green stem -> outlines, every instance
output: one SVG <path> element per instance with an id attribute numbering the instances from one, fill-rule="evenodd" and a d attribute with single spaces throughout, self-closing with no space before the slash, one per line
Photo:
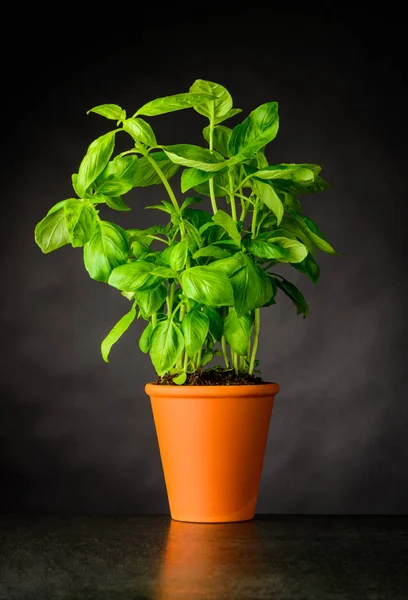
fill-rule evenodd
<path id="1" fill-rule="evenodd" d="M 237 375 L 239 374 L 238 361 L 238 354 L 231 350 L 232 356 L 232 360 L 235 373 Z"/>
<path id="2" fill-rule="evenodd" d="M 157 314 L 155 313 L 153 313 L 151 317 L 152 329 L 154 329 L 156 327 L 157 323 Z"/>
<path id="3" fill-rule="evenodd" d="M 160 178 L 165 188 L 172 203 L 178 214 L 180 213 L 180 208 L 175 195 L 171 187 L 164 174 L 153 158 L 151 158 L 146 152 L 145 156 Z M 185 229 L 184 224 L 182 220 L 180 220 L 180 228 L 181 236 L 184 237 L 185 233 Z"/>
<path id="4" fill-rule="evenodd" d="M 228 369 L 230 368 L 230 365 L 228 357 L 226 343 L 226 342 L 224 334 L 221 339 L 221 345 L 224 359 L 227 370 Z"/>
<path id="5" fill-rule="evenodd" d="M 233 186 L 233 178 L 231 170 L 228 171 L 229 187 L 229 195 L 231 206 L 231 211 L 232 217 L 235 222 L 237 221 L 237 215 L 236 208 L 234 191 Z"/>
<path id="6" fill-rule="evenodd" d="M 260 307 L 255 309 L 254 332 L 253 345 L 252 350 L 250 364 L 248 372 L 251 376 L 254 370 L 257 350 L 258 346 L 259 339 L 260 325 Z"/>
<path id="7" fill-rule="evenodd" d="M 252 221 L 252 225 L 251 230 L 252 234 L 252 238 L 253 240 L 256 236 L 256 225 L 257 219 L 258 203 L 255 199 L 254 206 Z"/>
<path id="8" fill-rule="evenodd" d="M 174 300 L 174 284 L 173 282 L 170 286 L 170 293 L 166 300 L 167 300 L 167 304 L 168 314 L 169 316 L 172 315 Z"/>
<path id="9" fill-rule="evenodd" d="M 218 209 L 215 196 L 214 185 L 214 181 L 212 177 L 209 181 L 209 186 L 211 203 L 213 212 L 215 214 L 217 213 Z M 210 151 L 213 151 L 213 138 L 214 122 L 214 118 L 213 114 L 212 114 L 210 120 L 210 128 L 209 143 L 209 147 Z M 214 112 L 213 108 L 212 113 Z"/>

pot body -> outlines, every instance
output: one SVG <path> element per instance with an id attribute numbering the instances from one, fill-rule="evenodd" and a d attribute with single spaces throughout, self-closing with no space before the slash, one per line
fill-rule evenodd
<path id="1" fill-rule="evenodd" d="M 277 383 L 259 385 L 237 386 L 161 386 L 147 383 L 145 390 L 150 397 L 172 519 L 180 521 L 213 523 L 250 520 L 254 515 L 274 397 L 280 391 Z"/>

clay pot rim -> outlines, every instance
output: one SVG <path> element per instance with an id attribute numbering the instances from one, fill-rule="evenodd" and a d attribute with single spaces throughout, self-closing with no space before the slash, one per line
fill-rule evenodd
<path id="1" fill-rule="evenodd" d="M 278 394 L 280 387 L 278 383 L 274 382 L 251 385 L 227 385 L 205 386 L 195 386 L 184 385 L 180 386 L 174 385 L 158 385 L 154 383 L 147 383 L 145 386 L 145 391 L 149 396 L 173 398 L 198 397 L 252 397 L 273 396 Z"/>

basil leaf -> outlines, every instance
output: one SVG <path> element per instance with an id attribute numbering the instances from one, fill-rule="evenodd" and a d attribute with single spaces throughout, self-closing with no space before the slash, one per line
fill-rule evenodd
<path id="1" fill-rule="evenodd" d="M 201 266 L 195 266 L 184 271 L 181 278 L 183 291 L 187 297 L 201 304 L 215 307 L 218 306 L 232 306 L 234 302 L 233 295 L 233 290 L 230 282 L 227 276 L 221 273 L 216 272 L 207 267 Z"/>
<path id="2" fill-rule="evenodd" d="M 95 232 L 96 224 L 96 213 L 95 209 L 85 202 L 78 200 L 67 200 L 64 206 L 64 210 L 67 228 L 70 237 L 71 243 L 73 247 L 82 247 L 89 241 Z"/>
<path id="3" fill-rule="evenodd" d="M 150 321 L 145 328 L 141 335 L 139 339 L 139 347 L 142 352 L 146 354 L 149 352 L 151 344 L 151 340 L 153 331 L 152 322 Z"/>
<path id="4" fill-rule="evenodd" d="M 84 251 L 84 261 L 85 267 L 91 278 L 98 281 L 107 282 L 111 272 L 114 268 L 126 262 L 129 251 L 129 247 L 125 231 L 120 227 L 107 221 L 101 221 L 96 228 L 95 232 L 90 241 L 85 244 Z"/>
<path id="5" fill-rule="evenodd" d="M 229 157 L 228 143 L 231 135 L 232 131 L 231 129 L 225 126 L 218 125 L 213 128 L 213 145 L 214 149 L 221 153 L 225 157 Z M 203 131 L 203 135 L 206 141 L 210 144 L 210 133 L 211 129 L 208 125 Z"/>
<path id="6" fill-rule="evenodd" d="M 308 217 L 300 215 L 292 210 L 288 210 L 291 215 L 299 225 L 303 233 L 312 241 L 315 246 L 325 253 L 333 255 L 338 255 L 338 254 L 324 236 L 314 221 Z"/>
<path id="7" fill-rule="evenodd" d="M 216 155 L 207 149 L 199 146 L 188 144 L 175 144 L 177 145 L 165 146 L 164 151 L 170 160 L 174 163 L 188 167 L 193 167 L 200 170 L 208 172 L 214 172 L 225 168 L 226 164 L 222 156 Z"/>
<path id="8" fill-rule="evenodd" d="M 202 202 L 203 200 L 203 198 L 197 196 L 193 196 L 191 197 L 185 198 L 180 208 L 180 211 L 183 212 L 186 208 L 192 204 L 196 204 Z M 187 169 L 186 169 L 184 170 L 189 170 Z"/>
<path id="9" fill-rule="evenodd" d="M 111 209 L 124 212 L 126 211 L 130 211 L 131 209 L 124 201 L 121 196 L 114 197 L 106 196 L 106 203 Z"/>
<path id="10" fill-rule="evenodd" d="M 235 272 L 230 279 L 234 292 L 234 305 L 238 318 L 254 309 L 262 306 L 269 301 L 273 294 L 273 289 L 268 277 L 265 272 L 252 261 L 249 257 L 245 256 L 245 265 Z"/>
<path id="11" fill-rule="evenodd" d="M 122 120 L 126 118 L 126 112 L 119 106 L 115 104 L 102 104 L 104 105 L 99 105 L 87 111 L 87 115 L 92 112 L 100 115 L 105 117 L 105 118 L 113 120 L 118 121 Z"/>
<path id="12" fill-rule="evenodd" d="M 171 269 L 164 266 L 156 266 L 151 272 L 152 275 L 154 275 L 167 279 L 175 278 L 177 277 L 177 273 Z"/>
<path id="13" fill-rule="evenodd" d="M 209 320 L 208 316 L 198 310 L 194 309 L 186 314 L 181 324 L 184 337 L 185 349 L 189 358 L 193 358 L 202 347 L 209 331 Z"/>
<path id="14" fill-rule="evenodd" d="M 241 242 L 241 235 L 237 228 L 237 224 L 226 212 L 222 210 L 218 210 L 216 214 L 212 218 L 213 221 L 225 229 L 236 245 L 240 248 Z"/>
<path id="15" fill-rule="evenodd" d="M 247 246 L 249 251 L 256 256 L 262 259 L 269 259 L 276 260 L 280 262 L 287 262 L 296 263 L 300 262 L 307 256 L 308 252 L 307 248 L 300 242 L 296 240 L 283 237 L 274 236 L 274 232 L 271 232 L 273 236 L 266 240 L 255 239 L 250 241 Z"/>
<path id="16" fill-rule="evenodd" d="M 310 253 L 309 253 L 303 261 L 296 263 L 292 264 L 292 266 L 302 273 L 306 275 L 311 279 L 313 283 L 317 283 L 320 275 L 320 268 Z"/>
<path id="17" fill-rule="evenodd" d="M 223 320 L 221 316 L 218 311 L 213 308 L 204 305 L 203 309 L 203 313 L 208 317 L 209 321 L 209 330 L 212 335 L 216 341 L 220 341 L 222 337 L 223 333 Z"/>
<path id="18" fill-rule="evenodd" d="M 138 167 L 133 179 L 133 187 L 146 187 L 151 185 L 162 184 L 162 182 L 159 176 L 151 164 L 146 157 L 138 158 Z M 170 160 L 163 151 L 149 153 L 149 156 L 156 162 L 168 181 L 179 169 L 181 167 Z"/>
<path id="19" fill-rule="evenodd" d="M 275 277 L 274 276 L 274 280 L 278 288 L 282 290 L 292 301 L 295 305 L 297 310 L 297 314 L 303 314 L 305 318 L 308 314 L 308 306 L 306 301 L 302 293 L 298 289 L 295 285 L 288 281 L 283 278 L 281 280 Z"/>
<path id="20" fill-rule="evenodd" d="M 140 291 L 135 293 L 135 297 L 136 299 L 143 317 L 146 319 L 150 317 L 160 309 L 164 303 L 167 296 L 167 288 L 162 284 L 152 290 L 146 291 Z"/>
<path id="21" fill-rule="evenodd" d="M 174 367 L 184 348 L 184 338 L 179 328 L 175 325 L 171 319 L 167 319 L 164 321 L 159 322 L 153 331 L 151 340 L 150 355 L 152 362 L 159 376 L 163 375 Z"/>
<path id="22" fill-rule="evenodd" d="M 233 108 L 224 116 L 217 119 L 215 119 L 214 124 L 216 124 L 216 125 L 242 112 L 242 109 L 237 108 Z"/>
<path id="23" fill-rule="evenodd" d="M 260 106 L 250 113 L 250 115 L 240 124 L 233 129 L 228 145 L 229 155 L 234 156 L 240 154 L 244 158 L 252 158 L 262 148 L 276 137 L 279 128 L 278 103 L 274 102 L 269 102 Z"/>
<path id="24" fill-rule="evenodd" d="M 212 96 L 207 94 L 202 94 L 183 93 L 155 99 L 145 104 L 137 111 L 136 115 L 153 116 L 159 115 L 184 109 L 194 107 L 194 108 L 212 99 Z"/>
<path id="25" fill-rule="evenodd" d="M 253 179 L 252 178 L 251 183 L 252 189 L 259 198 L 275 215 L 277 220 L 277 224 L 279 225 L 281 221 L 284 214 L 284 208 L 283 204 L 278 195 L 271 184 L 266 183 Z"/>
<path id="26" fill-rule="evenodd" d="M 127 330 L 136 317 L 136 304 L 134 303 L 132 307 L 128 313 L 123 316 L 108 334 L 102 342 L 101 345 L 101 350 L 102 356 L 104 361 L 108 363 L 109 361 L 108 359 L 110 351 L 112 347 Z"/>
<path id="27" fill-rule="evenodd" d="M 138 260 L 133 262 L 121 265 L 115 268 L 110 275 L 108 282 L 109 284 L 119 290 L 132 291 L 142 291 L 151 290 L 159 286 L 161 282 L 160 278 L 150 274 L 154 267 L 151 262 L 140 260 Z"/>
<path id="28" fill-rule="evenodd" d="M 308 249 L 309 253 L 313 255 L 316 247 L 314 243 L 305 232 L 303 228 L 299 224 L 297 221 L 293 220 L 293 218 L 284 216 L 281 223 L 284 227 L 299 239 L 306 247 Z"/>
<path id="29" fill-rule="evenodd" d="M 113 160 L 108 163 L 95 182 L 95 193 L 111 196 L 119 196 L 128 192 L 133 188 L 134 181 L 139 164 L 139 159 L 135 156 L 116 156 Z"/>
<path id="30" fill-rule="evenodd" d="M 124 121 L 123 125 L 123 129 L 137 142 L 141 142 L 148 146 L 155 146 L 157 143 L 157 141 L 153 130 L 149 123 L 144 120 L 140 118 L 131 118 Z"/>
<path id="31" fill-rule="evenodd" d="M 59 207 L 53 209 L 36 225 L 34 234 L 35 236 L 35 241 L 42 251 L 42 252 L 46 254 L 51 252 L 70 243 L 70 238 L 66 223 L 63 205 L 63 203 L 58 203 Z"/>
<path id="32" fill-rule="evenodd" d="M 223 249 L 213 245 L 208 245 L 210 246 L 205 246 L 196 251 L 193 256 L 194 259 L 205 257 L 209 257 L 219 259 L 224 258 L 230 256 L 231 253 Z"/>
<path id="33" fill-rule="evenodd" d="M 254 173 L 253 176 L 259 179 L 265 180 L 282 179 L 290 180 L 295 182 L 308 183 L 314 182 L 316 172 L 316 177 L 321 168 L 317 165 L 291 164 L 282 163 L 278 165 L 271 165 L 261 170 Z"/>
<path id="34" fill-rule="evenodd" d="M 226 340 L 234 352 L 242 356 L 247 354 L 249 345 L 252 327 L 251 318 L 247 315 L 239 317 L 234 309 L 231 309 L 224 323 L 224 328 L 223 332 Z"/>
<path id="35" fill-rule="evenodd" d="M 219 197 L 220 198 L 224 197 L 229 196 L 229 184 L 228 177 L 225 170 L 223 169 L 215 173 L 212 173 L 213 176 L 214 190 L 215 197 Z M 194 190 L 198 193 L 210 197 L 210 192 L 209 185 L 208 181 L 203 183 L 197 184 L 194 186 Z"/>
<path id="36" fill-rule="evenodd" d="M 246 265 L 246 259 L 242 253 L 238 253 L 233 256 L 215 261 L 206 268 L 210 268 L 217 273 L 225 274 L 226 275 L 231 276 L 241 268 Z"/>
<path id="37" fill-rule="evenodd" d="M 186 263 L 188 252 L 189 247 L 187 239 L 184 239 L 172 247 L 172 251 L 169 258 L 170 268 L 176 271 L 181 271 L 184 267 Z"/>
<path id="38" fill-rule="evenodd" d="M 201 94 L 207 94 L 213 98 L 209 101 L 201 104 L 195 107 L 195 110 L 199 113 L 207 117 L 212 121 L 219 118 L 223 118 L 231 111 L 233 104 L 232 97 L 225 87 L 214 82 L 197 79 L 190 88 L 190 93 Z"/>
<path id="39" fill-rule="evenodd" d="M 214 172 L 208 172 L 204 171 L 194 168 L 187 168 L 183 170 L 181 178 L 181 189 L 182 193 L 186 192 L 190 189 L 203 183 L 214 177 Z"/>
<path id="40" fill-rule="evenodd" d="M 320 193 L 330 188 L 330 184 L 321 177 L 317 176 L 314 181 L 309 183 L 295 182 L 288 181 L 281 179 L 275 181 L 276 186 L 284 191 L 286 191 L 293 195 L 302 195 L 316 193 Z"/>
<path id="41" fill-rule="evenodd" d="M 108 133 L 98 138 L 93 142 L 90 145 L 85 156 L 80 164 L 75 186 L 78 191 L 80 196 L 85 196 L 88 188 L 96 179 L 103 170 L 109 161 L 114 149 L 115 137 L 115 132 L 108 132 Z"/>

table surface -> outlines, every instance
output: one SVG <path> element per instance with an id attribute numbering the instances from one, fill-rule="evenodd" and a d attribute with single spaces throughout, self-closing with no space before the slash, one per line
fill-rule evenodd
<path id="1" fill-rule="evenodd" d="M 227 524 L 196 524 L 176 522 L 165 516 L 1 515 L 0 520 L 0 599 L 14 600 L 37 599 L 133 599 L 233 600 L 240 599 L 297 600 L 357 600 L 408 599 L 408 516 L 258 516 L 252 521 Z"/>

